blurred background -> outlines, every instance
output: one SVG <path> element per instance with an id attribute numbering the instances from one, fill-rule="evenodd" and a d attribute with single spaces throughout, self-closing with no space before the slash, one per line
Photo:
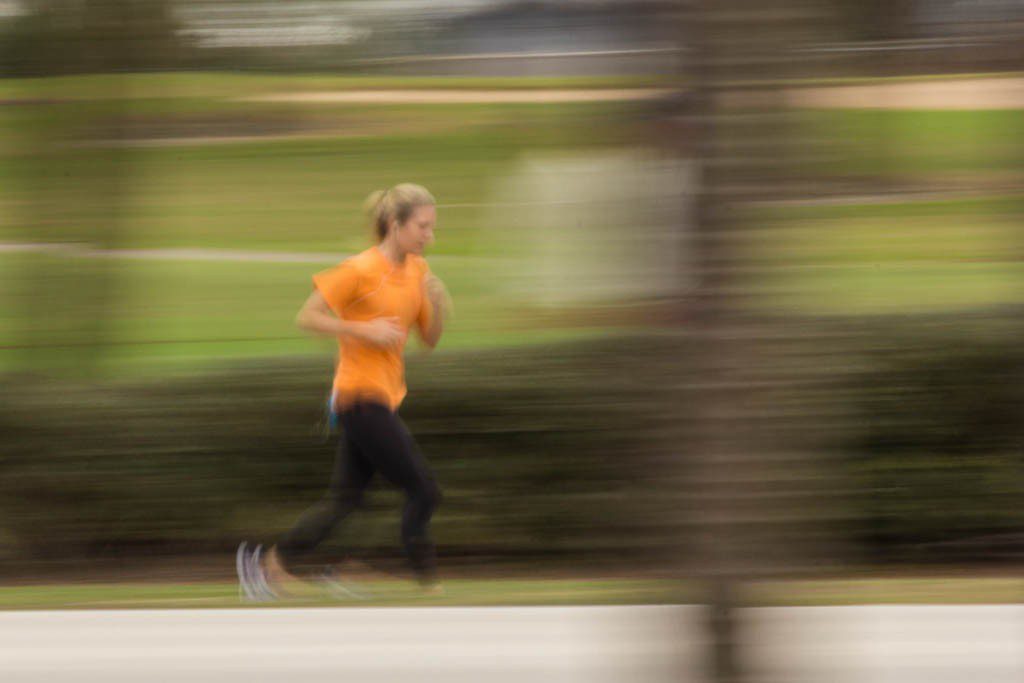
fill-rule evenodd
<path id="1" fill-rule="evenodd" d="M 634 1 L 454 0 L 0 0 L 0 576 L 3 604 L 38 604 L 27 584 L 231 581 L 231 553 L 242 537 L 272 542 L 326 487 L 334 449 L 319 429 L 334 345 L 305 338 L 291 324 L 313 274 L 372 243 L 359 206 L 371 191 L 407 181 L 425 185 L 439 200 L 439 225 L 430 263 L 452 292 L 458 310 L 438 351 L 408 356 L 410 393 L 402 412 L 447 493 L 433 528 L 446 572 L 469 581 L 528 575 L 562 580 L 555 592 L 509 593 L 511 600 L 705 601 L 718 607 L 712 630 L 728 670 L 731 608 L 744 604 L 909 600 L 1002 602 L 1019 599 L 1024 523 L 1021 430 L 1022 211 L 1024 3 L 1017 0 Z M 323 550 L 325 561 L 352 554 L 369 563 L 397 561 L 397 494 L 382 486 Z"/>

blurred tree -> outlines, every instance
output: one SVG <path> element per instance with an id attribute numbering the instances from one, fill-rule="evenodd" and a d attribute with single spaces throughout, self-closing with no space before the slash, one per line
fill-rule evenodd
<path id="1" fill-rule="evenodd" d="M 105 74 L 111 77 L 91 81 L 87 99 L 64 89 L 73 86 L 67 81 L 43 78 L 25 82 L 22 106 L 33 115 L 20 117 L 18 135 L 24 149 L 16 178 L 28 198 L 19 221 L 23 241 L 69 244 L 79 248 L 113 248 L 119 243 L 123 226 L 122 207 L 129 194 L 127 156 L 120 140 L 125 113 L 127 80 L 118 74 L 166 63 L 173 51 L 173 29 L 166 0 L 84 0 L 80 2 L 40 1 L 28 4 L 26 14 L 17 20 L 23 33 L 16 42 L 6 64 L 20 75 L 53 76 L 77 73 Z M 27 261 L 22 274 L 23 331 L 24 368 L 32 371 L 90 373 L 101 359 L 116 289 L 110 262 L 104 259 L 74 259 L 40 256 L 38 260 Z"/>
<path id="2" fill-rule="evenodd" d="M 914 13 L 921 0 L 837 0 L 842 22 L 839 26 L 845 26 L 851 40 L 898 40 L 912 37 L 914 26 Z"/>
<path id="3" fill-rule="evenodd" d="M 0 76 L 45 76 L 82 73 L 107 73 L 178 68 L 188 60 L 186 43 L 181 39 L 173 12 L 173 0 L 24 0 L 21 13 L 2 24 L 4 38 L 0 52 Z"/>

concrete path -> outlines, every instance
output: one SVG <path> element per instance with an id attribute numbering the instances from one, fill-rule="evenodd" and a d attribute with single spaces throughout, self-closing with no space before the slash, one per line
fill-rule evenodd
<path id="1" fill-rule="evenodd" d="M 119 682 L 291 682 L 295 683 L 432 681 L 457 683 L 624 682 L 706 681 L 701 674 L 706 642 L 702 628 L 703 609 L 696 606 L 645 606 L 635 607 L 376 608 L 190 610 L 54 611 L 0 613 L 0 678 L 7 683 Z M 740 637 L 751 680 L 764 683 L 1016 683 L 1024 680 L 1024 605 L 981 606 L 878 606 L 745 609 L 742 613 Z"/>

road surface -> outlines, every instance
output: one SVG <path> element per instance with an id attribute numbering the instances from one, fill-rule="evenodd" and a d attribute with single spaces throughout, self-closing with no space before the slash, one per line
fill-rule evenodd
<path id="1" fill-rule="evenodd" d="M 0 613 L 0 679 L 6 683 L 121 682 L 282 682 L 289 683 L 436 681 L 446 683 L 636 682 L 689 681 L 700 683 L 705 641 L 701 625 L 703 608 L 692 606 L 645 606 L 639 607 L 369 608 L 194 610 L 34 611 Z M 743 609 L 740 632 L 751 681 L 787 683 L 1016 683 L 1024 680 L 1024 605 L 983 606 L 894 606 Z"/>

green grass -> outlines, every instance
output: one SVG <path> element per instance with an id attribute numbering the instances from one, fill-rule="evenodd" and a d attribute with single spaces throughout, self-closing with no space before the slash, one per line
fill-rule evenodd
<path id="1" fill-rule="evenodd" d="M 335 254 L 316 264 L 96 260 L 57 256 L 0 254 L 0 320 L 0 346 L 49 344 L 32 362 L 57 370 L 77 364 L 74 344 L 96 340 L 111 344 L 102 361 L 113 373 L 175 372 L 240 358 L 330 352 L 296 332 L 291 319 L 309 291 L 309 275 L 367 247 L 371 240 L 360 206 L 370 191 L 412 179 L 429 187 L 441 203 L 432 264 L 455 295 L 458 313 L 446 332 L 443 349 L 507 346 L 590 336 L 604 331 L 573 326 L 538 328 L 519 314 L 524 301 L 510 289 L 508 276 L 526 267 L 531 246 L 516 237 L 514 212 L 491 207 L 507 179 L 520 171 L 522 154 L 615 144 L 623 106 L 576 104 L 449 107 L 331 107 L 316 116 L 360 121 L 413 122 L 412 130 L 307 140 L 270 140 L 219 145 L 193 144 L 170 148 L 89 149 L 40 147 L 37 154 L 9 153 L 0 170 L 0 242 L 88 242 L 102 247 L 133 248 L 197 247 Z M 155 105 L 152 100 L 131 102 L 157 117 L 191 116 L 198 100 Z M 0 369 L 16 369 L 27 357 L 22 349 L 0 349 Z M 103 102 L 84 118 L 99 119 L 113 111 Z M 259 104 L 248 115 L 279 111 Z M 98 331 L 91 321 L 103 317 L 104 327 Z M 18 116 L 29 116 L 20 108 L 10 108 Z"/>
<path id="2" fill-rule="evenodd" d="M 371 599 L 341 602 L 324 597 L 319 591 L 303 597 L 276 602 L 269 606 L 291 607 L 300 606 L 418 606 L 632 604 L 661 604 L 681 601 L 679 587 L 669 582 L 650 580 L 620 580 L 612 579 L 578 580 L 451 579 L 445 581 L 446 595 L 439 597 L 421 596 L 412 582 L 378 580 L 358 584 L 372 593 Z M 112 608 L 222 608 L 240 606 L 236 583 L 191 583 L 187 584 L 115 584 L 0 587 L 0 609 L 89 609 Z M 265 607 L 269 605 L 261 603 L 255 606 Z"/>
<path id="3" fill-rule="evenodd" d="M 389 580 L 366 581 L 358 585 L 372 592 L 371 599 L 339 602 L 312 591 L 307 595 L 257 607 L 334 606 L 443 606 L 676 604 L 700 602 L 702 595 L 699 584 L 649 579 L 451 579 L 445 581 L 446 596 L 428 598 L 419 594 L 411 583 Z M 907 579 L 868 579 L 777 581 L 748 584 L 739 592 L 742 603 L 752 605 L 953 604 L 1019 603 L 1024 592 L 1024 580 L 1008 578 L 911 578 Z M 0 587 L 0 610 L 66 609 L 223 608 L 240 606 L 236 583 L 86 584 Z"/>
<path id="4" fill-rule="evenodd" d="M 401 106 L 252 104 L 231 99 L 256 93 L 355 87 L 621 87 L 644 79 L 417 79 L 205 73 L 136 75 L 0 82 L 0 98 L 47 89 L 82 101 L 72 106 L 37 104 L 0 110 L 0 128 L 19 133 L 0 137 L 0 242 L 80 240 L 116 248 L 206 247 L 263 251 L 305 251 L 339 255 L 361 251 L 370 242 L 360 203 L 371 191 L 410 179 L 430 187 L 441 204 L 433 265 L 451 287 L 459 309 L 443 343 L 446 349 L 512 345 L 601 334 L 609 331 L 568 324 L 540 329 L 523 312 L 529 301 L 511 284 L 529 276 L 531 251 L 518 210 L 492 206 L 510 197 L 509 182 L 538 153 L 561 153 L 636 144 L 644 138 L 633 117 L 641 105 L 625 103 Z M 111 344 L 102 361 L 116 372 L 178 371 L 241 358 L 330 352 L 294 331 L 291 318 L 308 291 L 310 274 L 334 261 L 312 264 L 97 260 L 0 254 L 0 347 L 42 342 L 57 346 L 42 353 L 47 363 L 75 365 L 74 344 L 92 339 Z M 904 313 L 951 310 L 1020 302 L 1019 197 L 997 197 L 860 206 L 778 207 L 755 214 L 743 254 L 762 269 L 746 281 L 756 308 L 816 314 Z M 797 115 L 836 153 L 823 171 L 930 179 L 1014 174 L 1024 158 L 1024 119 L 1010 111 L 804 111 Z M 194 134 L 243 121 L 319 129 L 323 137 L 155 147 L 104 148 L 40 144 L 79 126 L 109 125 L 120 116 L 132 121 L 125 135 Z M 24 352 L 0 348 L 0 368 L 17 368 Z"/>
<path id="5" fill-rule="evenodd" d="M 781 207 L 764 210 L 751 218 L 757 227 L 748 233 L 743 255 L 762 269 L 747 280 L 758 306 L 799 313 L 840 315 L 933 312 L 1013 304 L 1024 301 L 1021 278 L 1024 273 L 1024 245 L 1020 233 L 1021 198 L 998 197 L 850 206 Z"/>
<path id="6" fill-rule="evenodd" d="M 288 355 L 333 354 L 333 343 L 308 338 L 294 327 L 293 317 L 310 290 L 312 274 L 334 264 L 332 260 L 316 263 L 290 263 L 98 259 L 46 254 L 0 254 L 0 346 L 0 369 L 15 369 L 25 358 L 24 344 L 44 344 L 37 357 L 54 371 L 78 365 L 81 350 L 75 346 L 98 338 L 111 343 L 102 356 L 102 365 L 112 374 L 134 374 L 197 367 L 230 359 Z M 447 327 L 440 350 L 513 346 L 592 336 L 605 330 L 571 325 L 539 328 L 522 319 L 520 308 L 526 303 L 510 292 L 499 277 L 510 269 L 508 262 L 448 256 L 436 260 L 432 269 L 447 283 L 457 303 L 456 314 Z M 102 329 L 91 326 L 101 311 L 105 319 Z"/>
<path id="7" fill-rule="evenodd" d="M 1024 213 L 1024 195 L 992 195 L 945 198 L 935 197 L 924 199 L 907 200 L 896 197 L 886 202 L 883 195 L 880 200 L 861 203 L 785 204 L 758 207 L 749 217 L 756 222 L 809 221 L 845 219 L 879 219 L 897 223 L 904 219 L 918 219 L 932 217 L 947 219 L 954 218 L 958 220 L 995 217 L 1013 217 Z"/>
<path id="8" fill-rule="evenodd" d="M 924 177 L 956 173 L 985 173 L 1018 171 L 1024 161 L 1024 117 L 1012 110 L 961 111 L 889 110 L 807 110 L 797 115 L 796 122 L 807 130 L 833 158 L 820 166 L 825 171 L 872 175 L 912 175 Z"/>
<path id="9" fill-rule="evenodd" d="M 1018 578 L 908 578 L 811 580 L 758 582 L 744 587 L 742 595 L 748 604 L 760 605 L 799 606 L 879 604 L 974 604 L 1019 603 L 1024 599 L 1024 579 Z"/>
<path id="10" fill-rule="evenodd" d="M 777 311 L 782 310 L 800 315 L 862 315 L 934 313 L 1021 304 L 1024 299 L 1021 283 L 1024 279 L 1024 264 L 910 265 L 865 265 L 796 270 L 764 276 L 756 285 L 758 291 L 752 298 L 756 307 Z"/>
<path id="11" fill-rule="evenodd" d="M 397 107 L 341 107 L 311 115 L 349 127 L 353 136 L 308 140 L 287 139 L 217 145 L 193 144 L 169 148 L 75 150 L 57 157 L 34 155 L 9 158 L 0 167 L 0 241 L 85 239 L 109 226 L 110 206 L 118 206 L 122 246 L 203 246 L 301 250 L 354 250 L 366 242 L 360 207 L 369 191 L 411 178 L 431 188 L 443 206 L 437 253 L 488 254 L 508 246 L 496 231 L 483 229 L 493 217 L 484 208 L 527 151 L 581 149 L 635 142 L 638 138 L 625 123 L 631 108 L 625 105 L 564 104 L 560 105 Z M 826 170 L 857 174 L 924 178 L 1015 173 L 1024 157 L 1024 118 L 1005 112 L 821 112 L 806 112 L 807 124 L 819 130 L 836 156 Z M 30 231 L 26 226 L 34 200 L 43 202 L 43 216 Z M 834 208 L 830 216 L 875 212 L 875 208 Z M 907 208 L 907 216 L 920 209 L 931 214 L 954 207 L 933 205 Z M 120 179 L 113 189 L 95 181 L 103 177 Z M 27 116 L 27 112 L 0 113 L 0 117 Z M 266 111 L 258 107 L 248 115 L 255 117 Z M 958 216 L 974 209 L 962 204 Z"/>
<path id="12" fill-rule="evenodd" d="M 97 268 L 103 268 L 113 287 L 105 338 L 114 344 L 104 353 L 103 364 L 113 374 L 189 371 L 234 359 L 331 353 L 330 343 L 311 341 L 293 328 L 292 317 L 308 291 L 310 274 L 333 263 L 255 263 L 82 259 L 40 254 L 0 254 L 0 320 L 0 344 L 10 346 L 33 340 L 52 345 L 77 343 L 89 317 L 89 283 L 102 282 Z M 759 228 L 745 236 L 747 257 L 762 269 L 745 282 L 753 293 L 752 305 L 766 310 L 833 315 L 938 312 L 1022 302 L 1022 264 L 1016 199 L 1000 197 L 987 201 L 981 199 L 852 207 L 789 207 L 765 212 Z M 442 346 L 444 350 L 517 345 L 606 334 L 609 330 L 568 325 L 541 329 L 522 317 L 520 310 L 528 302 L 507 285 L 509 276 L 529 271 L 529 260 L 450 255 L 434 258 L 434 268 L 452 288 L 458 308 Z M 76 363 L 74 349 L 56 347 L 44 353 L 47 364 Z M 0 367 L 16 368 L 24 353 L 0 349 Z M 46 310 L 47 316 L 35 320 L 23 308 L 25 299 Z M 310 242 L 308 248 L 331 247 Z"/>
<path id="13" fill-rule="evenodd" d="M 1013 261 L 1024 255 L 1024 242 L 1019 241 L 1019 222 L 1014 216 L 931 216 L 927 215 L 889 219 L 883 217 L 826 219 L 793 221 L 751 232 L 749 250 L 751 257 L 765 262 L 797 266 L 825 266 L 838 265 L 874 267 L 887 264 L 929 264 L 939 262 L 954 264 Z"/>
<path id="14" fill-rule="evenodd" d="M 307 140 L 284 139 L 219 145 L 195 144 L 170 148 L 80 149 L 63 152 L 60 156 L 32 155 L 9 159 L 0 168 L 0 241 L 62 241 L 92 238 L 111 227 L 110 218 L 116 206 L 120 229 L 120 246 L 203 246 L 299 250 L 357 250 L 368 241 L 361 206 L 370 191 L 411 179 L 430 188 L 442 206 L 436 252 L 440 254 L 493 253 L 497 247 L 494 231 L 481 229 L 490 219 L 485 206 L 509 175 L 517 171 L 523 152 L 545 149 L 576 149 L 617 143 L 623 132 L 615 123 L 622 114 L 620 106 L 586 104 L 499 108 L 471 107 L 463 111 L 378 108 L 382 116 L 399 116 L 427 127 L 448 122 L 443 130 Z M 374 108 L 343 108 L 365 119 L 376 116 Z M 33 214 L 33 202 L 41 203 L 42 216 Z M 107 177 L 116 183 L 99 185 L 95 179 Z"/>

